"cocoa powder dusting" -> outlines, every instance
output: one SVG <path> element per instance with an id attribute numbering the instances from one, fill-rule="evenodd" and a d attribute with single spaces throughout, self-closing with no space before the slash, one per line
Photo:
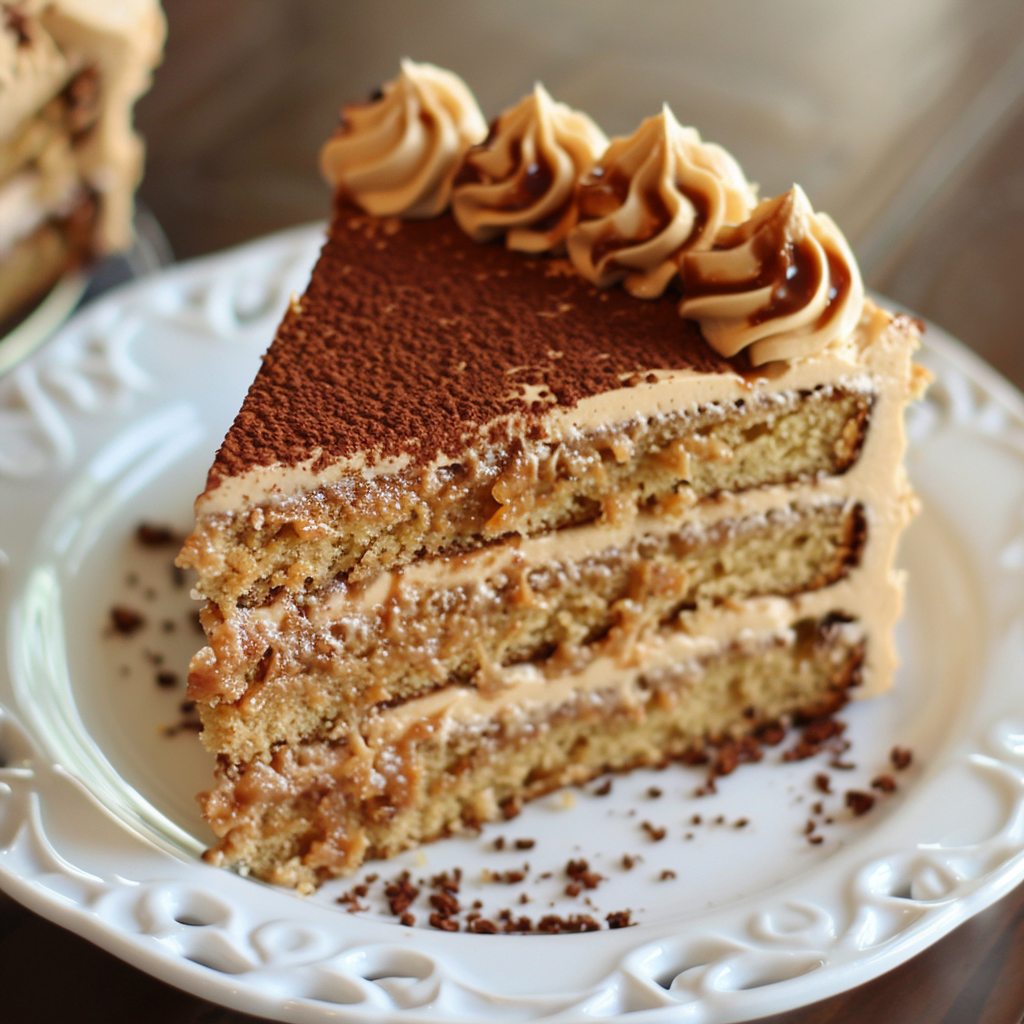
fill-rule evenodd
<path id="1" fill-rule="evenodd" d="M 545 274 L 546 259 L 528 259 L 499 245 L 474 244 L 448 217 L 403 222 L 382 251 L 375 246 L 382 223 L 340 205 L 306 294 L 289 310 L 209 474 L 208 489 L 255 466 L 304 463 L 316 449 L 321 453 L 315 469 L 360 452 L 369 452 L 369 461 L 406 454 L 422 465 L 441 453 L 453 457 L 464 451 L 467 431 L 507 414 L 535 421 L 545 415 L 518 385 L 546 386 L 554 405 L 571 408 L 584 398 L 619 388 L 625 375 L 669 368 L 731 373 L 732 367 L 705 344 L 695 327 L 677 315 L 675 298 L 639 303 L 621 289 L 598 292 L 580 277 Z"/>

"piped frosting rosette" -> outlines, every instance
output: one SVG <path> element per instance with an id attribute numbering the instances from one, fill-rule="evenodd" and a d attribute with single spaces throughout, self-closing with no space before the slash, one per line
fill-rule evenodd
<path id="1" fill-rule="evenodd" d="M 487 242 L 504 235 L 507 248 L 538 254 L 556 248 L 577 221 L 576 191 L 578 179 L 591 169 L 608 144 L 606 136 L 588 116 L 554 100 L 539 83 L 532 92 L 497 118 L 486 141 L 470 150 L 456 181 L 452 199 L 453 215 L 462 229 L 477 242 Z"/>
<path id="2" fill-rule="evenodd" d="M 799 358 L 821 350 L 832 341 L 849 336 L 862 314 L 864 289 L 856 261 L 842 233 L 826 215 L 814 212 L 803 191 L 797 185 L 790 191 L 761 203 L 745 223 L 721 233 L 715 250 L 685 253 L 679 268 L 684 294 L 678 310 L 683 317 L 696 321 L 709 345 L 727 359 L 745 350 L 753 367 L 775 360 Z"/>
<path id="3" fill-rule="evenodd" d="M 566 239 L 570 259 L 579 273 L 602 288 L 621 281 L 637 297 L 654 298 L 662 294 L 675 273 L 683 252 L 710 249 L 723 226 L 745 221 L 756 202 L 755 190 L 746 180 L 736 161 L 721 147 L 703 142 L 695 129 L 681 126 L 666 105 L 659 115 L 646 119 L 632 136 L 613 140 L 596 167 L 583 179 L 579 192 L 580 221 Z"/>
<path id="4" fill-rule="evenodd" d="M 402 60 L 400 77 L 383 86 L 381 98 L 342 107 L 342 125 L 321 150 L 320 165 L 325 179 L 366 212 L 374 216 L 431 217 L 443 212 L 449 202 L 453 178 L 467 150 L 487 135 L 487 124 L 470 90 L 457 75 L 433 65 Z"/>

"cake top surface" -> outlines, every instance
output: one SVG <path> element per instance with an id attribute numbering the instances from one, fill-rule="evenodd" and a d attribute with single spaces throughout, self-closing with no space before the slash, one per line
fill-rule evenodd
<path id="1" fill-rule="evenodd" d="M 211 470 L 208 489 L 258 466 L 299 465 L 319 449 L 321 462 L 367 455 L 369 461 L 405 456 L 424 464 L 440 454 L 455 458 L 480 427 L 508 414 L 534 420 L 554 405 L 571 407 L 582 399 L 638 381 L 658 370 L 735 373 L 735 367 L 707 346 L 695 326 L 679 318 L 675 296 L 642 302 L 617 289 L 601 290 L 574 273 L 565 259 L 529 258 L 497 244 L 476 244 L 447 216 L 426 220 L 380 220 L 340 203 L 306 295 L 288 312 Z"/>
<path id="2" fill-rule="evenodd" d="M 251 471 L 263 478 L 259 490 L 280 491 L 267 472 L 300 468 L 308 486 L 323 472 L 378 472 L 460 458 L 469 447 L 506 440 L 516 431 L 540 440 L 546 415 L 663 375 L 732 376 L 772 363 L 798 362 L 850 337 L 863 312 L 863 290 L 853 254 L 831 220 L 815 212 L 799 188 L 761 202 L 731 155 L 678 123 L 666 106 L 628 137 L 608 140 L 590 117 L 555 101 L 539 86 L 487 126 L 472 94 L 457 75 L 433 66 L 403 60 L 400 75 L 367 100 L 343 107 L 340 126 L 321 152 L 321 168 L 335 189 L 335 217 L 308 290 L 289 310 L 209 474 L 206 497 L 230 479 L 247 489 Z M 568 429 L 581 429 L 571 411 Z M 217 503 L 232 500 L 224 488 Z"/>

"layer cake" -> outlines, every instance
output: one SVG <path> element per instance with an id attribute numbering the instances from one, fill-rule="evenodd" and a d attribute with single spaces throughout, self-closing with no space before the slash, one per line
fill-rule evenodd
<path id="1" fill-rule="evenodd" d="M 128 248 L 131 242 L 132 197 L 142 170 L 142 143 L 131 127 L 132 105 L 149 84 L 150 74 L 161 53 L 165 24 L 156 0 L 19 0 L 0 3 L 0 325 L 15 318 L 48 290 L 65 271 L 101 255 Z"/>
<path id="2" fill-rule="evenodd" d="M 321 157 L 336 197 L 328 238 L 305 295 L 293 302 L 212 468 L 179 563 L 197 569 L 208 645 L 193 658 L 188 689 L 203 715 L 203 743 L 218 756 L 217 785 L 200 800 L 218 841 L 207 858 L 303 890 L 376 858 L 516 812 L 525 800 L 606 771 L 705 757 L 792 722 L 829 714 L 851 697 L 882 693 L 891 683 L 903 580 L 892 566 L 898 537 L 915 506 L 903 472 L 903 408 L 924 382 L 911 363 L 918 327 L 865 301 L 856 263 L 840 232 L 796 189 L 760 203 L 733 159 L 663 110 L 629 138 L 607 141 L 593 121 L 536 89 L 487 128 L 466 85 L 439 68 L 404 62 L 401 76 L 370 101 L 344 108 L 341 126 Z"/>

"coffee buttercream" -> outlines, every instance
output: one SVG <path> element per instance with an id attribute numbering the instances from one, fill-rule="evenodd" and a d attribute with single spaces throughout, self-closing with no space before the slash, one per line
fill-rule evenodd
<path id="1" fill-rule="evenodd" d="M 755 192 L 732 157 L 720 147 L 703 142 L 695 129 L 681 126 L 666 105 L 658 116 L 646 119 L 632 136 L 613 140 L 600 161 L 580 185 L 580 220 L 567 239 L 570 260 L 581 275 L 602 288 L 620 281 L 636 297 L 651 298 L 661 295 L 676 272 L 679 259 L 684 252 L 711 248 L 722 226 L 744 221 L 755 204 Z"/>
<path id="2" fill-rule="evenodd" d="M 823 349 L 829 342 L 848 336 L 862 314 L 864 291 L 857 263 L 843 235 L 827 215 L 815 213 L 800 186 L 794 186 L 790 191 L 761 203 L 747 222 L 720 234 L 715 250 L 684 254 L 680 267 L 684 295 L 679 307 L 680 315 L 697 322 L 706 341 L 726 359 L 746 350 L 752 365 L 807 356 Z"/>
<path id="3" fill-rule="evenodd" d="M 379 97 L 342 108 L 342 122 L 336 134 L 321 148 L 320 169 L 330 184 L 366 212 L 376 216 L 433 217 L 448 206 L 453 178 L 467 150 L 487 135 L 487 124 L 470 90 L 456 74 L 431 65 L 402 60 L 400 77 L 384 86 Z"/>
<path id="4" fill-rule="evenodd" d="M 452 203 L 455 219 L 475 242 L 488 242 L 504 234 L 507 248 L 529 252 L 543 252 L 555 248 L 575 224 L 578 217 L 576 195 L 578 178 L 590 170 L 609 142 L 602 131 L 588 116 L 552 99 L 538 82 L 531 94 L 497 118 L 486 141 L 468 152 L 453 193 Z"/>

